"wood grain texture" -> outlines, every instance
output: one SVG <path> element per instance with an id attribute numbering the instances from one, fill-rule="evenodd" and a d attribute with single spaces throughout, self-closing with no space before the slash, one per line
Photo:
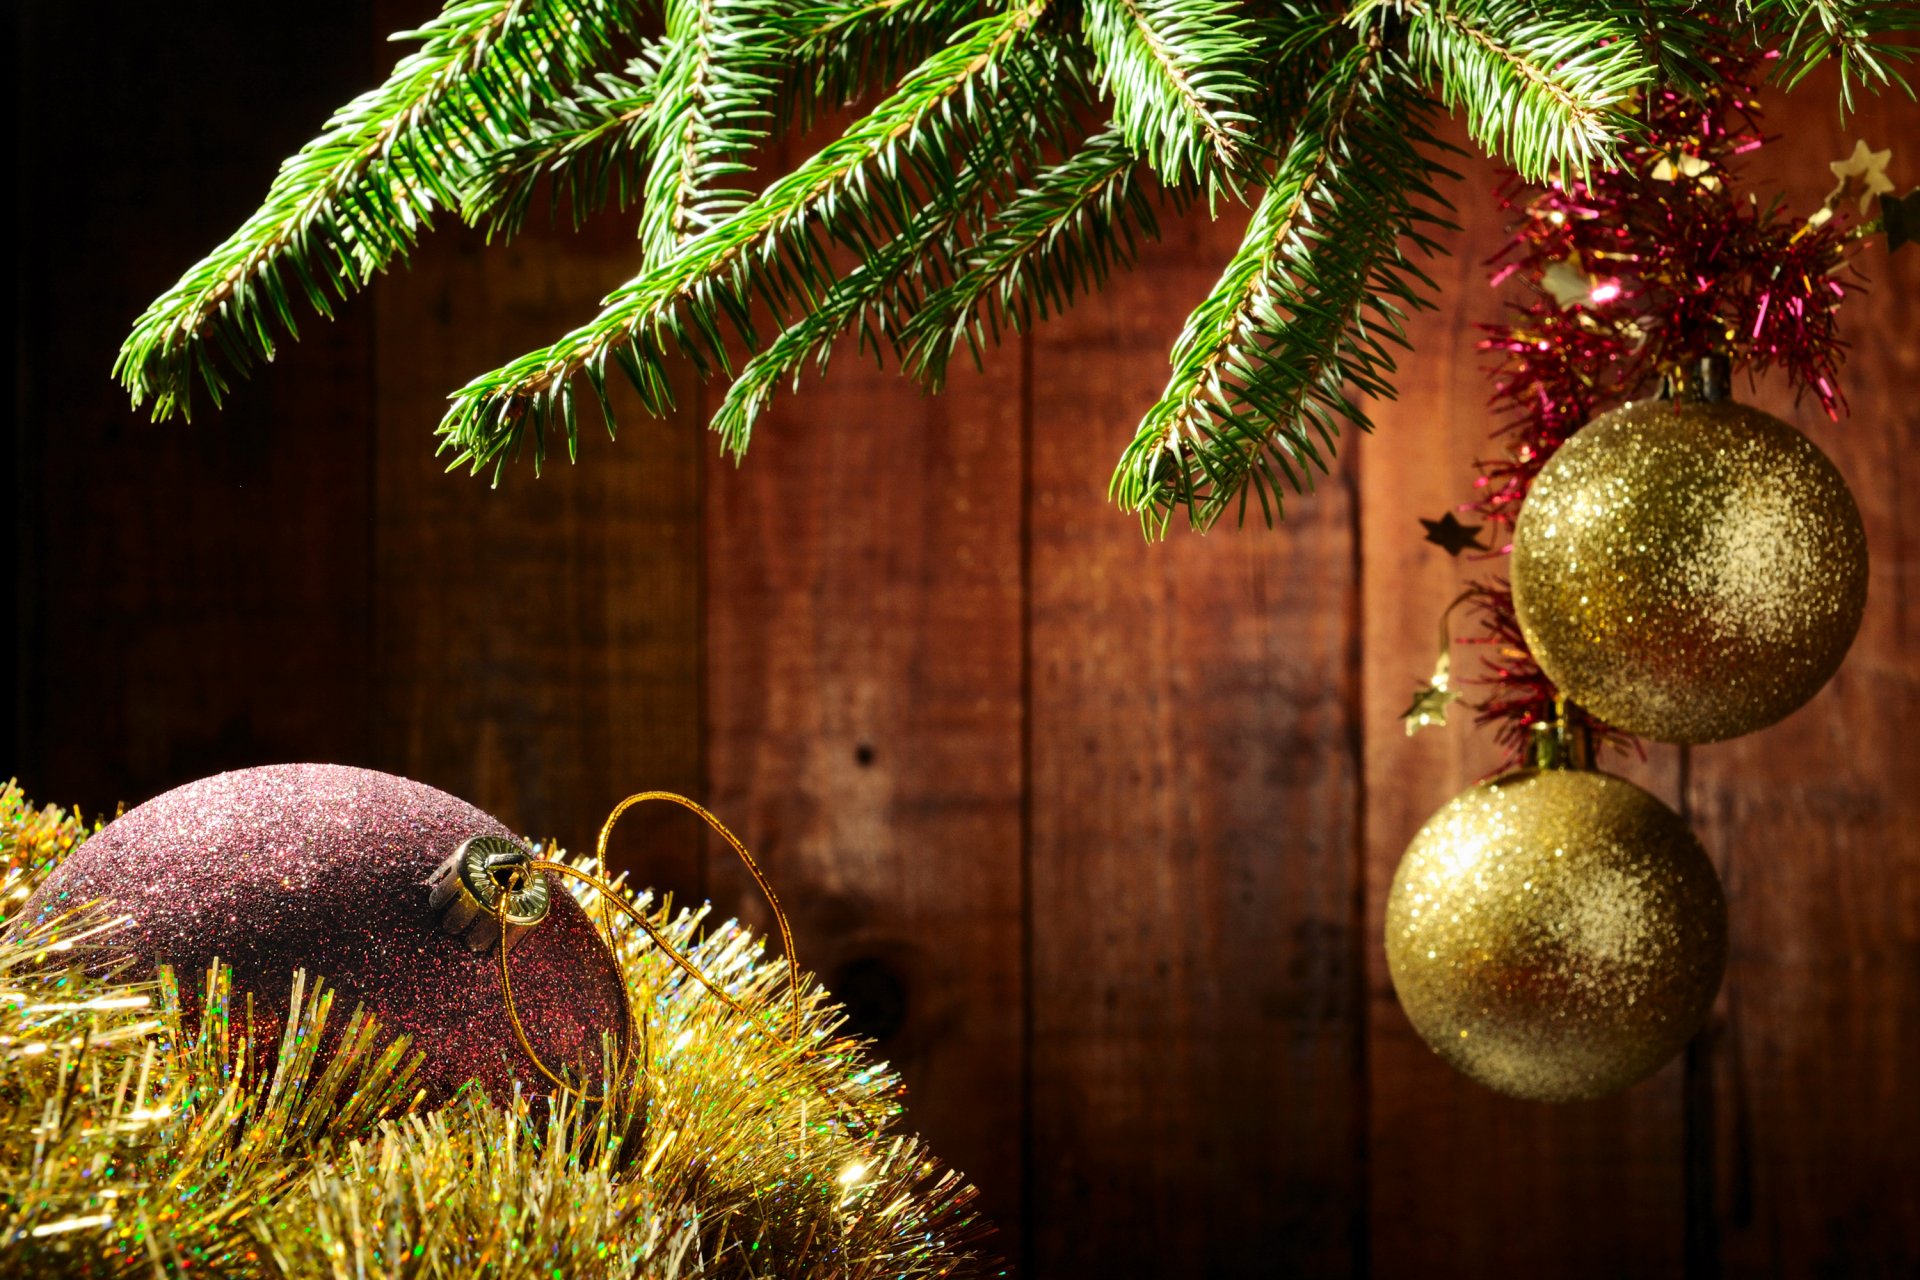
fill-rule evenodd
<path id="1" fill-rule="evenodd" d="M 1866 624 L 1845 669 L 1807 709 L 1766 733 L 1623 770 L 1690 813 L 1729 885 L 1734 955 L 1720 1008 L 1686 1058 L 1619 1100 L 1565 1109 L 1508 1103 L 1453 1075 L 1421 1044 L 1394 1003 L 1378 936 L 1391 870 L 1422 820 L 1495 763 L 1489 740 L 1462 726 L 1406 739 L 1395 716 L 1431 667 L 1436 617 L 1474 567 L 1423 544 L 1418 524 L 1463 498 L 1491 427 L 1473 323 L 1498 317 L 1481 263 L 1502 237 L 1490 163 L 1468 163 L 1441 310 L 1416 320 L 1398 401 L 1284 527 L 1146 542 L 1105 497 L 1110 466 L 1165 377 L 1167 348 L 1236 242 L 1235 220 L 1179 222 L 1136 270 L 935 400 L 848 357 L 767 419 L 743 468 L 712 460 L 697 392 L 669 423 L 630 413 L 617 444 L 588 426 L 582 465 L 512 470 L 501 488 L 440 470 L 431 435 L 449 389 L 579 321 L 639 260 L 626 218 L 493 247 L 449 230 L 239 390 L 225 412 L 155 428 L 129 412 L 105 370 L 137 310 L 254 205 L 279 159 L 393 59 L 374 35 L 430 16 L 434 0 L 354 0 L 319 26 L 228 0 L 108 8 L 85 19 L 37 0 L 17 6 L 16 166 L 59 196 L 18 202 L 12 764 L 37 795 L 97 810 L 221 768 L 299 757 L 378 765 L 451 788 L 526 832 L 582 845 L 621 794 L 658 785 L 705 797 L 765 859 L 796 920 L 802 962 L 825 976 L 908 1079 L 908 1122 L 976 1180 L 1025 1276 L 1899 1276 L 1920 1270 L 1920 762 L 1914 624 L 1920 542 L 1904 476 L 1920 438 L 1920 249 L 1864 258 L 1873 286 L 1843 312 L 1853 417 L 1832 426 L 1765 387 L 1752 397 L 1805 427 L 1850 477 L 1867 522 L 1874 567 Z M 1879 98 L 1842 127 L 1829 75 L 1774 112 L 1755 176 L 1811 208 L 1856 136 L 1893 147 L 1900 186 L 1916 185 L 1916 107 Z M 636 878 L 765 924 L 752 888 L 682 814 L 631 817 L 614 852 Z"/>
<path id="2" fill-rule="evenodd" d="M 377 301 L 381 341 L 376 360 L 379 419 L 374 545 L 376 736 L 384 766 L 465 796 L 520 831 L 587 849 L 604 815 L 626 794 L 656 787 L 699 795 L 703 786 L 700 745 L 701 436 L 692 408 L 667 421 L 648 419 L 625 387 L 615 396 L 623 433 L 610 442 L 590 409 L 582 413 L 582 462 L 570 467 L 562 449 L 537 479 L 529 462 L 509 467 L 499 487 L 445 470 L 432 434 L 450 390 L 591 315 L 602 295 L 634 270 L 639 256 L 630 231 L 609 217 L 579 235 L 539 230 L 504 248 L 457 230 L 434 236 L 415 254 L 412 270 L 382 282 Z M 615 862 L 645 884 L 696 899 L 703 890 L 701 840 L 672 814 L 648 809 L 624 819 L 613 846 Z"/>
<path id="3" fill-rule="evenodd" d="M 16 539 L 9 581 L 17 611 L 19 707 L 7 762 L 39 793 L 97 813 L 222 769 L 270 760 L 367 758 L 369 329 L 362 309 L 288 347 L 268 375 L 238 386 L 223 413 L 199 398 L 193 423 L 150 424 L 109 377 L 117 347 L 140 310 L 252 209 L 280 160 L 369 75 L 372 6 L 347 2 L 318 30 L 296 30 L 278 18 L 226 2 L 132 7 L 83 16 L 37 0 L 11 8 L 6 20 L 20 41 L 16 145 L 17 377 L 7 515 Z"/>
<path id="4" fill-rule="evenodd" d="M 993 1246 L 1010 1255 L 1020 1250 L 1022 1092 L 1020 367 L 1013 348 L 983 377 L 968 370 L 938 399 L 845 351 L 826 382 L 780 402 L 760 426 L 745 466 L 710 466 L 707 565 L 709 756 L 713 804 L 768 868 L 792 916 L 800 960 L 847 998 L 855 1029 L 878 1038 L 878 1052 L 904 1072 L 913 1125 L 982 1189 L 982 1205 L 1004 1230 Z M 720 906 L 764 929 L 768 911 L 730 853 L 716 843 L 709 873 Z"/>
<path id="5" fill-rule="evenodd" d="M 489 244 L 445 215 L 406 267 L 376 287 L 378 433 L 374 493 L 375 734 L 382 766 L 460 794 L 527 835 L 589 849 L 602 819 L 624 795 L 654 788 L 701 796 L 701 457 L 695 387 L 686 378 L 682 409 L 668 420 L 650 419 L 625 383 L 611 388 L 622 434 L 610 441 L 594 407 L 581 406 L 581 463 L 571 466 L 559 442 L 538 477 L 528 457 L 509 465 L 497 487 L 463 472 L 448 475 L 432 434 L 452 389 L 593 316 L 603 295 L 637 271 L 642 259 L 628 215 L 604 212 L 579 231 L 546 225 L 539 204 L 527 232 L 509 244 Z M 674 813 L 654 806 L 624 817 L 609 856 L 638 883 L 694 901 L 704 893 L 702 844 Z M 380 0 L 382 31 L 415 28 L 437 8 L 431 0 Z"/>
<path id="6" fill-rule="evenodd" d="M 1031 728 L 1033 1027 L 1033 1275 L 1348 1275 L 1361 1258 L 1360 992 L 1355 845 L 1358 793 L 1352 497 L 1344 472 L 1295 505 L 1284 531 L 1224 530 L 1152 545 L 1106 499 L 1107 472 L 1166 378 L 1166 354 L 1184 311 L 1202 298 L 1237 239 L 1236 225 L 1180 222 L 1137 270 L 1037 333 L 1033 345 Z"/>
<path id="7" fill-rule="evenodd" d="M 1920 253 L 1910 247 L 1890 257 L 1876 241 L 1859 260 L 1870 287 L 1847 301 L 1840 318 L 1851 348 L 1842 374 L 1853 412 L 1835 424 L 1770 382 L 1750 398 L 1804 430 L 1826 451 L 1853 487 L 1866 525 L 1872 566 L 1863 628 L 1839 674 L 1812 702 L 1773 729 L 1693 752 L 1689 798 L 1696 827 L 1722 867 L 1731 905 L 1731 955 L 1718 1028 L 1700 1057 L 1713 1215 L 1697 1250 L 1702 1273 L 1732 1276 L 1910 1276 L 1920 1272 L 1920 1094 L 1920 810 L 1920 758 L 1911 742 L 1920 713 L 1914 606 L 1920 546 L 1907 473 L 1920 446 Z M 1831 109 L 1835 77 L 1823 74 L 1789 104 L 1769 94 L 1769 121 L 1792 126 L 1756 156 L 1755 181 L 1788 192 L 1797 208 L 1811 209 L 1833 184 L 1826 164 L 1851 153 L 1855 138 L 1895 150 L 1892 175 L 1903 192 L 1920 183 L 1920 109 L 1901 97 L 1869 98 L 1845 125 Z"/>
<path id="8" fill-rule="evenodd" d="M 1460 162 L 1463 180 L 1448 191 L 1465 229 L 1450 238 L 1455 255 L 1438 264 L 1439 306 L 1409 324 L 1414 353 L 1404 361 L 1397 402 L 1376 409 L 1377 432 L 1360 445 L 1367 805 L 1367 950 L 1369 965 L 1370 1212 L 1374 1275 L 1665 1276 L 1681 1273 L 1685 1224 L 1683 1074 L 1677 1063 L 1625 1095 L 1595 1103 L 1554 1107 L 1506 1099 L 1452 1072 L 1417 1036 L 1394 997 L 1380 940 L 1387 892 L 1405 846 L 1433 810 L 1500 765 L 1490 734 L 1472 729 L 1470 708 L 1456 703 L 1453 725 L 1407 737 L 1397 716 L 1432 669 L 1440 614 L 1468 581 L 1505 575 L 1504 559 L 1450 558 L 1424 541 L 1417 517 L 1436 518 L 1472 496 L 1473 460 L 1491 455 L 1493 419 L 1477 325 L 1501 319 L 1502 297 L 1487 288 L 1485 265 L 1507 234 L 1492 196 L 1500 174 L 1492 161 Z M 1613 757 L 1606 764 L 1673 803 L 1677 801 L 1677 752 L 1662 748 L 1644 762 Z M 1456 679 L 1473 679 L 1480 664 L 1473 648 L 1456 647 Z M 1455 613 L 1453 634 L 1473 635 L 1475 622 L 1464 610 Z"/>

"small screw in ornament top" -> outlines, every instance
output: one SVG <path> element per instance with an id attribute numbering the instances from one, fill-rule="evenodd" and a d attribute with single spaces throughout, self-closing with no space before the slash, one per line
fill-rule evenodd
<path id="1" fill-rule="evenodd" d="M 427 884 L 431 891 L 428 905 L 443 932 L 463 939 L 474 953 L 489 951 L 497 940 L 509 953 L 523 935 L 546 917 L 550 895 L 545 877 L 530 870 L 533 855 L 526 847 L 500 836 L 480 835 L 462 842 L 436 871 Z M 498 904 L 503 893 L 506 899 L 504 939 L 497 921 Z"/>

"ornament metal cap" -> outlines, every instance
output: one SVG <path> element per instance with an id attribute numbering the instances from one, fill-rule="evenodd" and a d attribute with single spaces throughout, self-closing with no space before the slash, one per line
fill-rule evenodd
<path id="1" fill-rule="evenodd" d="M 1724 353 L 1716 352 L 1702 357 L 1689 366 L 1678 366 L 1664 372 L 1659 398 L 1676 403 L 1721 403 L 1731 396 L 1732 359 Z"/>
<path id="2" fill-rule="evenodd" d="M 498 940 L 509 953 L 523 935 L 546 917 L 550 894 L 545 876 L 531 871 L 532 851 L 510 839 L 482 834 L 463 841 L 436 870 L 429 882 L 429 908 L 443 932 L 463 939 L 474 953 L 489 951 Z M 506 894 L 506 929 L 503 937 L 496 917 L 501 895 Z"/>
<path id="3" fill-rule="evenodd" d="M 1569 716 L 1569 705 L 1565 695 L 1556 695 L 1553 719 L 1537 721 L 1531 727 L 1532 733 L 1527 745 L 1525 761 L 1527 767 L 1536 770 L 1570 769 L 1591 771 L 1594 767 L 1594 746 L 1591 728 Z"/>

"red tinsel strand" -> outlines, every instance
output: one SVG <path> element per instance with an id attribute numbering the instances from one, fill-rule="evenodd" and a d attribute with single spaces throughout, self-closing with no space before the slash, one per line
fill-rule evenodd
<path id="1" fill-rule="evenodd" d="M 1763 144 L 1753 74 L 1768 55 L 1737 54 L 1730 45 L 1715 58 L 1721 77 L 1700 102 L 1665 86 L 1646 92 L 1641 113 L 1647 130 L 1622 148 L 1619 165 L 1530 190 L 1510 179 L 1497 194 L 1501 207 L 1517 216 L 1513 236 L 1491 262 L 1494 287 L 1518 277 L 1532 293 L 1509 325 L 1487 325 L 1481 348 L 1497 357 L 1490 369 L 1502 456 L 1480 462 L 1475 498 L 1462 507 L 1504 534 L 1488 557 L 1510 553 L 1512 528 L 1532 482 L 1560 445 L 1592 417 L 1695 370 L 1708 356 L 1727 356 L 1736 371 L 1783 370 L 1797 392 L 1811 392 L 1830 417 L 1845 407 L 1837 373 L 1843 350 L 1834 316 L 1849 287 L 1837 278 L 1853 248 L 1845 215 L 1794 221 L 1777 202 L 1764 206 L 1737 192 L 1737 160 Z M 1482 632 L 1467 640 L 1493 650 L 1478 722 L 1493 726 L 1512 763 L 1524 758 L 1532 725 L 1554 717 L 1557 691 L 1526 650 L 1504 581 L 1474 586 Z M 1637 746 L 1635 740 L 1575 709 L 1597 745 Z"/>
<path id="2" fill-rule="evenodd" d="M 1509 584 L 1503 578 L 1474 584 L 1468 590 L 1468 602 L 1481 623 L 1480 634 L 1463 638 L 1464 643 L 1486 646 L 1491 650 L 1484 661 L 1485 674 L 1469 682 L 1490 688 L 1488 696 L 1475 705 L 1477 725 L 1493 727 L 1495 739 L 1503 748 L 1509 765 L 1524 759 L 1535 724 L 1551 722 L 1557 717 L 1557 689 L 1533 659 L 1519 627 Z M 1637 739 L 1608 725 L 1575 704 L 1565 708 L 1574 728 L 1585 728 L 1596 751 L 1608 746 L 1645 753 Z"/>

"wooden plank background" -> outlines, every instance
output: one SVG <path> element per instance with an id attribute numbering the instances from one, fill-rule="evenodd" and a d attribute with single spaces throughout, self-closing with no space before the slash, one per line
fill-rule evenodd
<path id="1" fill-rule="evenodd" d="M 978 1181 L 1016 1269 L 1031 1276 L 1897 1276 L 1920 1267 L 1920 765 L 1909 741 L 1920 714 L 1912 631 L 1920 532 L 1905 514 L 1904 460 L 1920 440 L 1920 252 L 1869 258 L 1872 290 L 1848 305 L 1850 421 L 1829 426 L 1766 387 L 1755 398 L 1812 431 L 1855 485 L 1875 558 L 1867 622 L 1844 671 L 1810 707 L 1766 734 L 1685 754 L 1663 748 L 1629 772 L 1690 814 L 1728 882 L 1734 955 L 1714 1021 L 1683 1058 L 1620 1099 L 1557 1109 L 1504 1101 L 1446 1071 L 1396 1009 L 1377 932 L 1398 851 L 1427 814 L 1492 763 L 1486 740 L 1459 729 L 1405 739 L 1394 716 L 1428 666 L 1435 615 L 1472 569 L 1421 544 L 1416 523 L 1462 497 L 1489 426 L 1472 324 L 1498 316 L 1480 264 L 1501 238 L 1490 163 L 1467 164 L 1442 308 L 1417 320 L 1400 399 L 1283 527 L 1148 543 L 1105 501 L 1106 470 L 1160 383 L 1171 338 L 1238 235 L 1236 218 L 1176 222 L 1134 271 L 933 399 L 850 358 L 775 410 L 742 468 L 714 457 L 693 387 L 681 415 L 588 443 L 583 464 L 494 489 L 440 472 L 429 433 L 447 389 L 584 316 L 635 259 L 623 218 L 498 246 L 447 230 L 333 326 L 317 324 L 221 413 L 155 428 L 128 412 L 105 371 L 132 315 L 252 206 L 278 161 L 390 58 L 375 36 L 421 17 L 419 0 L 348 0 L 317 24 L 225 0 L 96 7 L 83 20 L 33 0 L 14 6 L 16 232 L 9 550 L 15 568 L 6 762 L 36 794 L 101 810 L 226 766 L 315 757 L 389 768 L 456 790 L 526 832 L 582 843 L 620 794 L 659 785 L 703 796 L 763 855 L 793 912 L 801 951 L 907 1076 L 912 1120 Z M 1856 136 L 1896 148 L 1895 178 L 1914 185 L 1920 111 L 1903 99 L 1870 100 L 1843 125 L 1827 78 L 1785 112 L 1755 171 L 1810 207 Z M 638 878 L 765 924 L 745 878 L 679 816 L 623 827 L 617 853 Z"/>

